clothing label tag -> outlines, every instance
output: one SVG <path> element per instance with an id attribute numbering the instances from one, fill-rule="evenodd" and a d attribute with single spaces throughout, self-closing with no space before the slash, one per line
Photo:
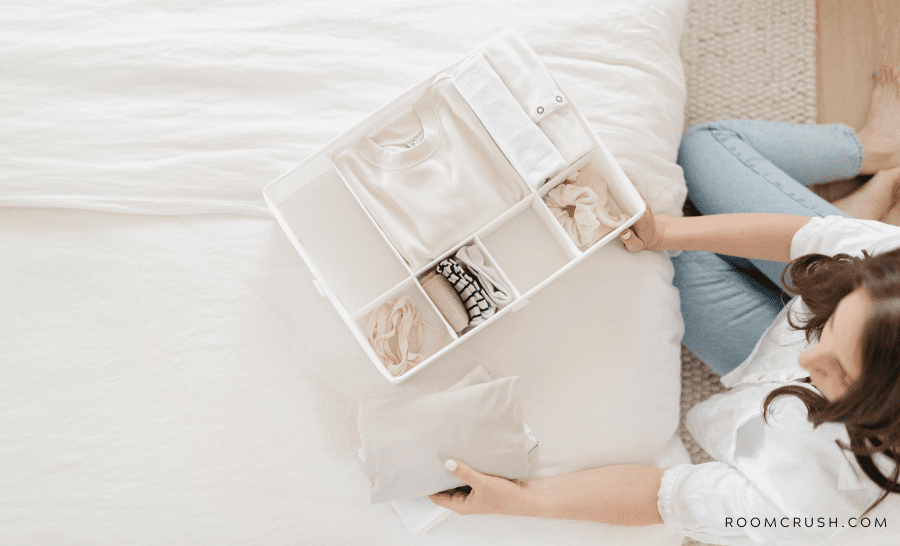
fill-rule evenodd
<path id="1" fill-rule="evenodd" d="M 409 148 L 413 148 L 424 140 L 424 133 L 417 135 L 412 141 L 407 142 L 406 145 Z"/>

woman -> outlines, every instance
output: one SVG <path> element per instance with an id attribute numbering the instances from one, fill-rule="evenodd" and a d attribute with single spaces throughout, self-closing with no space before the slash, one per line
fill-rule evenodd
<path id="1" fill-rule="evenodd" d="M 880 66 L 866 124 L 858 134 L 845 125 L 811 126 L 749 121 L 719 122 L 696 126 L 685 134 L 678 154 L 692 202 L 706 216 L 690 218 L 655 217 L 650 209 L 621 239 L 629 250 L 683 250 L 673 260 L 685 323 L 684 345 L 721 375 L 729 390 L 697 405 L 689 414 L 688 427 L 694 437 L 718 462 L 662 469 L 639 465 L 618 465 L 525 482 L 486 476 L 457 461 L 447 461 L 447 468 L 471 487 L 430 496 L 434 502 L 464 514 L 487 513 L 590 520 L 621 525 L 667 524 L 694 538 L 716 544 L 823 543 L 858 544 L 898 543 L 900 532 L 900 228 L 877 221 L 892 212 L 895 191 L 900 185 L 900 72 L 888 64 Z M 857 173 L 873 173 L 873 178 L 857 192 L 832 204 L 811 193 L 804 185 L 854 177 Z M 784 306 L 779 282 L 794 298 Z"/>

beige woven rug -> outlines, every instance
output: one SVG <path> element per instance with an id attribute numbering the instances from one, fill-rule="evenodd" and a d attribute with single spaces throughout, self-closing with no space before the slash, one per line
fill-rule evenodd
<path id="1" fill-rule="evenodd" d="M 804 123 L 816 123 L 815 46 L 816 0 L 690 0 L 681 47 L 687 90 L 685 113 L 685 128 L 702 122 L 720 119 L 756 119 Z M 713 460 L 693 440 L 684 428 L 684 416 L 693 405 L 724 389 L 716 374 L 682 347 L 682 382 L 680 435 L 695 464 Z M 686 538 L 684 545 L 697 545 L 701 543 Z"/>

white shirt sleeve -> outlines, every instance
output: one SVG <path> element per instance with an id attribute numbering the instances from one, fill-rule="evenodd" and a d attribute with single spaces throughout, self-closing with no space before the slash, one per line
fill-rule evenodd
<path id="1" fill-rule="evenodd" d="M 658 508 L 665 525 L 679 530 L 694 539 L 715 544 L 741 546 L 777 544 L 783 546 L 821 543 L 836 533 L 835 528 L 795 526 L 793 520 L 736 468 L 725 463 L 713 462 L 698 465 L 684 464 L 668 469 L 664 474 L 658 494 Z"/>
<path id="2" fill-rule="evenodd" d="M 870 220 L 861 220 L 839 216 L 829 216 L 825 217 L 814 217 L 805 225 L 796 232 L 792 239 L 790 254 L 792 260 L 807 254 L 817 253 L 831 256 L 841 253 L 857 256 L 862 256 L 861 250 L 866 249 L 870 255 L 884 252 L 900 247 L 900 227 Z"/>

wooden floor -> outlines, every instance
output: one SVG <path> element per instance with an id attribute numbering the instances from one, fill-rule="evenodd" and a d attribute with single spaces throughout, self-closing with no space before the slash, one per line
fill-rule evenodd
<path id="1" fill-rule="evenodd" d="M 819 123 L 844 123 L 856 129 L 860 128 L 864 121 L 872 88 L 872 74 L 878 65 L 885 62 L 900 66 L 900 0 L 817 0 L 817 107 Z M 850 192 L 861 184 L 860 180 L 833 183 L 815 188 L 816 192 L 830 200 L 838 198 Z"/>

